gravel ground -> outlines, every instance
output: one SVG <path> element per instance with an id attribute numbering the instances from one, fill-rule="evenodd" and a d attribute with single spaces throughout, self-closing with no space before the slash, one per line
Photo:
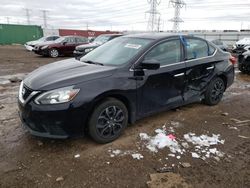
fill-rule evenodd
<path id="1" fill-rule="evenodd" d="M 236 69 L 236 79 L 234 84 L 227 90 L 221 103 L 212 107 L 197 103 L 154 115 L 143 119 L 128 127 L 124 134 L 117 140 L 111 143 L 103 145 L 97 144 L 87 137 L 74 139 L 60 140 L 43 139 L 31 136 L 22 128 L 18 117 L 17 100 L 17 95 L 19 83 L 9 83 L 8 79 L 12 77 L 21 77 L 38 67 L 62 58 L 55 59 L 40 57 L 30 52 L 25 51 L 22 46 L 0 46 L 0 187 L 66 187 L 111 187 L 181 187 L 225 187 L 245 188 L 250 187 L 250 122 L 245 120 L 250 120 L 250 76 L 240 74 Z M 219 134 L 224 142 L 208 148 L 215 148 L 224 155 L 218 156 L 214 155 L 205 159 L 191 157 L 194 151 L 200 155 L 199 148 L 189 143 L 189 149 L 184 153 L 174 157 L 168 154 L 173 154 L 167 146 L 155 152 L 150 151 L 147 147 L 148 142 L 140 138 L 140 133 L 145 133 L 150 136 L 156 136 L 155 129 L 165 129 L 167 134 L 171 132 L 179 144 L 184 142 L 184 134 L 193 133 L 197 135 L 206 135 L 210 136 Z"/>

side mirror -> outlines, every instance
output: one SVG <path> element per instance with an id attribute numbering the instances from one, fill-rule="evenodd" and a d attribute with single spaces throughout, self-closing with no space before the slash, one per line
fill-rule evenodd
<path id="1" fill-rule="evenodd" d="M 61 44 L 66 45 L 68 43 L 65 41 Z"/>
<path id="2" fill-rule="evenodd" d="M 159 61 L 152 59 L 148 59 L 150 60 L 145 60 L 140 63 L 136 68 L 139 69 L 145 69 L 152 70 L 156 70 L 160 68 L 160 64 Z"/>

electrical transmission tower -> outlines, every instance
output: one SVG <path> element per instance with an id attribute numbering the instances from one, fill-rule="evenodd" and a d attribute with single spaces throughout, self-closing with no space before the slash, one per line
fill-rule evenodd
<path id="1" fill-rule="evenodd" d="M 27 8 L 24 9 L 26 13 L 27 23 L 29 26 L 30 24 L 30 12 L 31 10 Z"/>
<path id="2" fill-rule="evenodd" d="M 45 10 L 41 10 L 43 14 L 43 15 L 44 28 L 47 28 L 47 12 L 49 11 Z"/>
<path id="3" fill-rule="evenodd" d="M 179 29 L 179 25 L 181 22 L 185 22 L 180 18 L 180 9 L 184 7 L 187 4 L 182 0 L 171 0 L 168 2 L 172 4 L 172 5 L 175 9 L 175 11 L 174 18 L 170 19 L 171 22 L 173 22 L 173 29 L 174 31 L 178 31 Z"/>
<path id="4" fill-rule="evenodd" d="M 148 2 L 150 5 L 150 10 L 149 10 L 145 12 L 149 14 L 149 16 L 147 28 L 148 31 L 153 31 L 151 32 L 157 31 L 158 25 L 158 21 L 157 16 L 161 15 L 160 14 L 157 10 L 157 6 L 160 5 L 161 1 L 159 0 L 148 0 Z"/>

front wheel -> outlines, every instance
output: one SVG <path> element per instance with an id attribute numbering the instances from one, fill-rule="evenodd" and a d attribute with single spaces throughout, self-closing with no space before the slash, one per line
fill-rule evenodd
<path id="1" fill-rule="evenodd" d="M 59 56 L 59 53 L 57 49 L 53 48 L 49 50 L 49 56 L 53 58 L 55 58 Z"/>
<path id="2" fill-rule="evenodd" d="M 101 143 L 107 143 L 112 141 L 116 139 L 120 136 L 127 126 L 128 122 L 128 112 L 126 106 L 120 101 L 113 98 L 108 98 L 96 107 L 93 112 L 89 121 L 89 133 L 90 135 L 96 142 Z"/>
<path id="3" fill-rule="evenodd" d="M 225 92 L 225 87 L 226 87 L 224 82 L 220 77 L 216 77 L 218 78 L 213 79 L 208 86 L 206 91 L 205 94 L 205 98 L 204 100 L 207 105 L 214 105 L 218 104 L 221 100 L 223 96 L 224 90 Z"/>

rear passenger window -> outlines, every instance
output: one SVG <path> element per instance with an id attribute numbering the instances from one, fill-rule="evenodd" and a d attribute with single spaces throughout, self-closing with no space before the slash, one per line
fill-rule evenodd
<path id="1" fill-rule="evenodd" d="M 83 37 L 81 38 L 77 38 L 77 43 L 84 43 L 88 41 L 88 39 Z"/>
<path id="2" fill-rule="evenodd" d="M 186 45 L 187 53 L 187 60 L 190 60 L 199 58 L 206 57 L 210 55 L 208 47 L 207 42 L 202 40 L 196 39 L 186 39 L 187 43 Z"/>
<path id="3" fill-rule="evenodd" d="M 209 46 L 209 55 L 213 55 L 216 49 L 214 46 L 210 45 Z"/>
<path id="4" fill-rule="evenodd" d="M 151 51 L 143 58 L 148 60 L 150 59 L 158 60 L 161 65 L 165 65 L 175 63 L 180 62 L 181 58 L 181 45 L 179 40 L 173 40 L 165 42 L 164 42 L 158 45 L 151 50 Z"/>

